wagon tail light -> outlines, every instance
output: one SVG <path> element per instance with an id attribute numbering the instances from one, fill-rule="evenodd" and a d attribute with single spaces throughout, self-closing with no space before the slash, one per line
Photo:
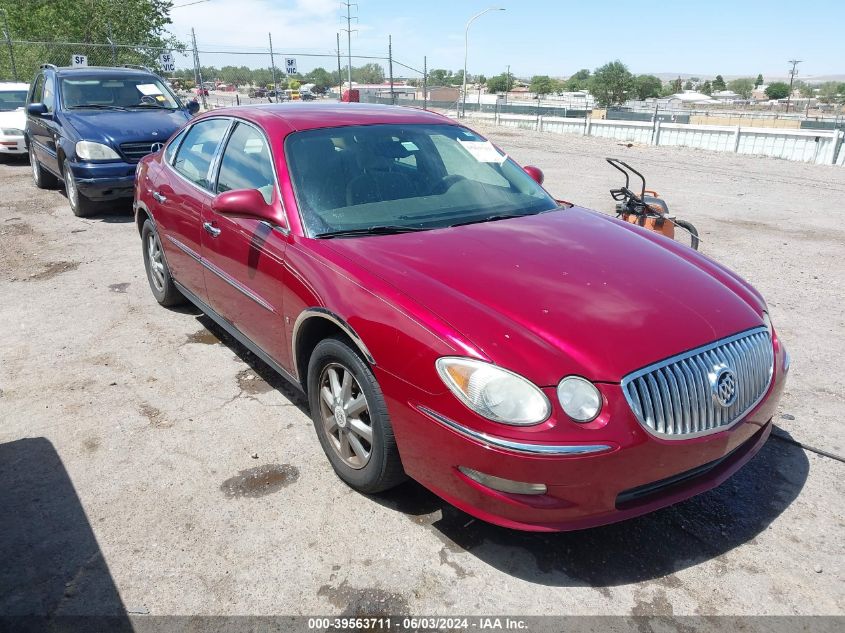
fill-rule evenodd
<path id="1" fill-rule="evenodd" d="M 543 392 L 535 385 L 528 380 L 510 371 L 487 362 L 461 357 L 444 357 L 436 360 L 436 368 L 440 377 L 453 394 L 466 406 L 481 416 L 498 423 L 520 426 L 539 424 L 548 418 L 551 412 L 551 405 Z"/>

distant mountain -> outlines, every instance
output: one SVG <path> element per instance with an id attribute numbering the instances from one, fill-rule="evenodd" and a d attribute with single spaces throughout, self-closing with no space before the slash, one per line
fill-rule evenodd
<path id="1" fill-rule="evenodd" d="M 679 77 L 684 81 L 696 76 L 703 81 L 708 80 L 713 80 L 716 75 L 700 73 L 667 73 L 642 73 L 645 74 L 652 74 L 664 81 L 669 81 Z M 798 73 L 795 78 L 808 83 L 821 83 L 832 81 L 845 82 L 845 74 L 815 75 L 806 75 Z M 770 75 L 763 73 L 766 84 L 775 81 L 789 81 L 789 75 Z M 756 79 L 757 73 L 750 73 L 739 75 L 722 74 L 725 82 L 742 77 L 747 77 L 752 79 Z"/>

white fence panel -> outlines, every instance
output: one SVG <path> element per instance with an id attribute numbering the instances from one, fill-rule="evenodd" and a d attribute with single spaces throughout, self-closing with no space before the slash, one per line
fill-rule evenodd
<path id="1" fill-rule="evenodd" d="M 692 125 L 661 123 L 659 140 L 658 145 L 681 146 L 705 149 L 713 151 L 734 151 L 736 129 L 731 127 Z"/>
<path id="2" fill-rule="evenodd" d="M 643 144 L 650 144 L 654 127 L 651 122 L 628 121 L 604 120 L 598 120 L 594 119 L 591 123 L 590 135 L 593 136 L 615 139 L 621 141 Z"/>
<path id="3" fill-rule="evenodd" d="M 811 132 L 792 130 L 778 130 L 774 132 L 764 128 L 741 128 L 739 143 L 737 149 L 738 153 L 760 155 L 781 158 L 795 161 L 830 164 L 832 148 L 836 138 L 828 131 Z"/>
<path id="4" fill-rule="evenodd" d="M 543 117 L 542 129 L 547 132 L 561 134 L 573 133 L 583 135 L 586 128 L 586 119 L 582 118 Z"/>

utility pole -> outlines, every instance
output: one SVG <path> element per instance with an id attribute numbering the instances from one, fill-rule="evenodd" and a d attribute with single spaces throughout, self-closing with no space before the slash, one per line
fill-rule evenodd
<path id="1" fill-rule="evenodd" d="M 352 87 L 352 74 L 351 51 L 351 33 L 358 30 L 351 30 L 351 19 L 358 19 L 357 16 L 351 16 L 351 6 L 358 6 L 357 3 L 347 2 L 341 2 L 341 5 L 346 6 L 346 15 L 347 29 L 341 29 L 347 32 L 347 41 L 348 65 L 347 69 L 348 87 L 351 91 Z"/>
<path id="2" fill-rule="evenodd" d="M 506 81 L 505 104 L 507 104 L 508 99 L 508 95 L 511 88 L 511 80 L 510 65 L 508 65 L 507 68 Z"/>
<path id="3" fill-rule="evenodd" d="M 427 58 L 428 57 L 424 56 L 423 73 L 423 109 L 427 111 Z"/>
<path id="4" fill-rule="evenodd" d="M 337 56 L 338 74 L 339 88 L 338 96 L 338 100 L 341 101 L 343 93 L 342 86 L 343 82 L 342 78 L 340 44 L 340 34 L 338 31 L 337 36 L 337 46 L 336 50 Z"/>
<path id="5" fill-rule="evenodd" d="M 113 40 L 112 25 L 110 20 L 108 23 L 108 28 L 109 36 L 107 37 L 107 41 L 111 47 L 112 63 L 113 66 L 117 66 L 116 48 Z"/>
<path id="6" fill-rule="evenodd" d="M 786 113 L 790 112 L 789 111 L 790 105 L 794 79 L 796 72 L 796 66 L 803 61 L 794 59 L 789 61 L 789 63 L 792 64 L 792 68 L 790 72 L 790 76 L 789 93 L 787 99 L 786 109 Z"/>
<path id="7" fill-rule="evenodd" d="M 272 34 L 268 33 L 271 61 L 271 69 L 274 88 L 274 94 L 277 104 L 280 100 L 278 90 L 278 86 L 276 70 L 274 58 L 273 46 L 272 41 Z"/>
<path id="8" fill-rule="evenodd" d="M 192 26 L 192 41 L 194 56 L 195 76 L 198 92 L 201 97 L 204 111 L 208 109 L 208 105 L 205 92 L 203 85 L 203 80 L 201 72 L 201 65 L 196 40 L 194 28 Z"/>
<path id="9" fill-rule="evenodd" d="M 395 105 L 396 101 L 394 91 L 393 67 L 392 58 L 392 35 L 389 35 L 389 77 L 390 87 L 391 101 L 391 105 Z"/>

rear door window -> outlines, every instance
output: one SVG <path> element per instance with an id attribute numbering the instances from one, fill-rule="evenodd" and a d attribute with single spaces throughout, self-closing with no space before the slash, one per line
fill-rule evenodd
<path id="1" fill-rule="evenodd" d="M 179 146 L 173 166 L 175 170 L 191 182 L 205 189 L 211 190 L 211 184 L 209 180 L 209 173 L 212 161 L 230 123 L 229 119 L 210 119 L 194 124 L 187 133 L 183 142 Z"/>

